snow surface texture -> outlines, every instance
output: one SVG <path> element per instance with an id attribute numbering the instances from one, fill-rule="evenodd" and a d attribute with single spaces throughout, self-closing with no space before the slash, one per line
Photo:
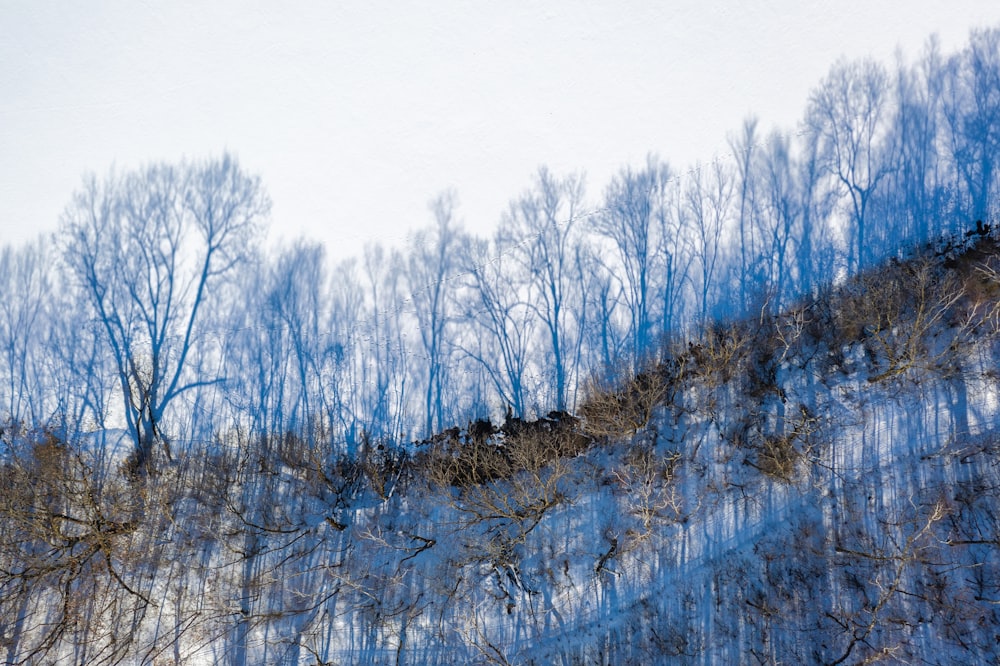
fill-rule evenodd
<path id="1" fill-rule="evenodd" d="M 418 473 L 420 453 L 404 458 L 390 448 L 371 451 L 364 465 L 328 460 L 291 438 L 260 451 L 234 441 L 175 464 L 147 482 L 140 527 L 124 536 L 108 529 L 106 541 L 66 559 L 39 548 L 43 561 L 66 567 L 55 579 L 41 566 L 36 588 L 18 598 L 17 624 L 2 627 L 4 657 L 14 663 L 287 664 L 625 664 L 906 663 L 939 664 L 996 663 L 1000 658 L 1000 574 L 997 356 L 994 335 L 973 336 L 946 364 L 885 375 L 870 340 L 824 349 L 808 343 L 756 360 L 748 351 L 725 367 L 699 367 L 700 351 L 692 346 L 690 370 L 631 436 L 605 437 L 579 455 L 479 483 L 429 481 Z M 102 493 L 120 483 L 122 493 L 135 492 L 107 460 Z M 89 469 L 86 446 L 61 468 Z M 942 348 L 955 349 L 943 324 L 930 337 Z M 761 319 L 758 333 L 782 322 Z M 504 434 L 483 435 L 503 448 Z M 73 607 L 65 605 L 62 590 L 72 591 Z"/>

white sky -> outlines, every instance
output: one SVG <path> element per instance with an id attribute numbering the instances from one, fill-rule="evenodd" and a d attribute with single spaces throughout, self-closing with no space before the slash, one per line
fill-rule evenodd
<path id="1" fill-rule="evenodd" d="M 971 27 L 1000 24 L 1000 3 L 995 0 L 844 0 L 837 2 L 795 0 L 628 2 L 309 2 L 57 2 L 0 0 L 0 244 L 22 241 L 57 227 L 58 217 L 85 172 L 135 167 L 148 162 L 235 152 L 246 169 L 261 176 L 274 201 L 271 237 L 306 235 L 325 241 L 334 257 L 358 254 L 366 240 L 402 244 L 408 232 L 431 222 L 427 202 L 445 188 L 456 188 L 467 229 L 491 232 L 508 201 L 529 186 L 537 167 L 545 163 L 557 174 L 585 171 L 590 202 L 597 202 L 611 175 L 624 165 L 640 165 L 651 151 L 681 167 L 725 153 L 727 132 L 736 132 L 747 113 L 757 113 L 765 130 L 775 125 L 791 129 L 803 112 L 807 95 L 838 56 L 873 56 L 889 64 L 898 45 L 911 60 L 935 31 L 946 53 L 964 44 Z"/>

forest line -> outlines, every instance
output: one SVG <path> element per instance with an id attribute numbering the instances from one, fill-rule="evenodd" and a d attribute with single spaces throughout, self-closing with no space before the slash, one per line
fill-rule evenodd
<path id="1" fill-rule="evenodd" d="M 472 419 L 511 413 L 521 418 L 577 408 L 589 388 L 613 382 L 655 361 L 666 340 L 699 331 L 716 320 L 764 310 L 774 312 L 909 247 L 995 221 L 1000 139 L 1000 29 L 972 30 L 968 44 L 956 53 L 943 55 L 932 39 L 916 62 L 838 61 L 812 92 L 799 128 L 765 132 L 753 117 L 729 138 L 730 155 L 683 171 L 652 154 L 643 165 L 622 168 L 592 203 L 582 174 L 554 174 L 543 166 L 501 215 L 495 234 L 479 238 L 461 229 L 458 194 L 444 191 L 429 204 L 432 222 L 397 249 L 371 243 L 360 257 L 332 264 L 321 245 L 304 240 L 268 251 L 259 242 L 271 207 L 263 183 L 229 156 L 88 177 L 67 206 L 56 236 L 0 253 L 0 288 L 7 295 L 0 316 L 0 416 L 10 432 L 52 427 L 73 434 L 121 426 L 129 430 L 141 465 L 158 442 L 207 441 L 232 428 L 261 437 L 285 432 L 332 439 L 350 454 L 365 442 L 410 442 Z"/>

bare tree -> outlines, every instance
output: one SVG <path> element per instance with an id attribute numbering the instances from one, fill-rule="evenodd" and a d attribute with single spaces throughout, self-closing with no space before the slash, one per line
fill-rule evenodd
<path id="1" fill-rule="evenodd" d="M 362 425 L 362 445 L 366 439 L 377 440 L 396 437 L 402 434 L 407 391 L 405 362 L 408 350 L 404 342 L 405 333 L 402 326 L 401 317 L 403 309 L 402 257 L 398 251 L 387 251 L 382 245 L 374 244 L 365 247 L 363 265 L 366 294 L 366 319 L 364 323 L 363 342 L 359 349 L 361 369 L 360 383 L 356 388 L 361 403 L 358 411 Z"/>
<path id="2" fill-rule="evenodd" d="M 331 272 L 329 293 L 330 307 L 328 338 L 325 352 L 329 369 L 332 373 L 328 383 L 330 394 L 327 401 L 328 421 L 348 445 L 347 455 L 352 455 L 355 451 L 351 447 L 359 440 L 355 433 L 357 422 L 356 404 L 353 398 L 360 375 L 358 357 L 361 333 L 357 329 L 356 322 L 362 319 L 364 306 L 363 294 L 356 273 L 356 262 L 352 259 L 343 261 L 334 266 Z"/>
<path id="3" fill-rule="evenodd" d="M 51 278 L 48 272 L 49 252 L 41 238 L 20 248 L 5 247 L 0 250 L 0 291 L 4 296 L 0 301 L 0 399 L 0 422 L 8 420 L 30 427 L 41 425 L 49 415 L 45 402 L 46 384 L 49 379 L 43 371 L 44 362 L 42 350 L 46 340 L 54 297 Z"/>
<path id="4" fill-rule="evenodd" d="M 887 73 L 881 65 L 871 59 L 858 62 L 838 61 L 811 96 L 807 116 L 807 130 L 816 136 L 825 168 L 848 194 L 851 207 L 851 227 L 848 235 L 854 242 L 848 246 L 848 269 L 854 271 L 864 267 L 872 257 L 868 234 L 868 207 L 874 192 L 889 170 L 889 164 L 884 155 L 884 139 L 891 116 L 889 112 L 890 99 Z"/>
<path id="5" fill-rule="evenodd" d="M 525 415 L 527 407 L 529 356 L 536 323 L 525 303 L 527 299 L 521 291 L 527 287 L 518 283 L 512 243 L 499 233 L 492 242 L 472 238 L 468 238 L 462 250 L 462 269 L 465 281 L 465 294 L 461 307 L 465 318 L 475 324 L 473 336 L 459 343 L 464 355 L 488 375 L 489 382 L 502 404 L 510 408 L 519 418 Z"/>
<path id="6" fill-rule="evenodd" d="M 763 194 L 763 207 L 766 212 L 761 218 L 762 246 L 764 250 L 763 261 L 767 277 L 767 290 L 774 296 L 772 307 L 777 311 L 793 293 L 789 286 L 790 261 L 789 257 L 792 238 L 804 214 L 804 208 L 796 178 L 796 165 L 793 161 L 790 137 L 775 132 L 770 136 L 763 153 L 760 166 Z"/>
<path id="7" fill-rule="evenodd" d="M 959 175 L 968 199 L 964 212 L 973 219 L 984 219 L 987 215 L 991 191 L 995 188 L 996 156 L 1000 150 L 1000 29 L 972 30 L 969 46 L 948 61 L 943 110 L 949 129 L 950 146 L 954 167 Z"/>
<path id="8" fill-rule="evenodd" d="M 937 40 L 933 37 L 928 43 L 922 59 L 914 66 L 899 65 L 896 82 L 897 112 L 892 129 L 895 168 L 890 189 L 893 196 L 892 212 L 904 217 L 908 227 L 905 231 L 920 243 L 942 234 L 944 221 L 944 160 L 939 157 L 940 120 L 944 89 L 945 65 L 942 61 Z"/>
<path id="9" fill-rule="evenodd" d="M 722 236 L 730 211 L 735 183 L 731 171 L 719 160 L 710 165 L 700 166 L 693 171 L 685 192 L 686 211 L 690 216 L 694 248 L 693 254 L 699 268 L 699 302 L 698 309 L 700 321 L 704 323 L 715 308 L 715 292 L 719 289 L 718 276 L 723 253 Z"/>
<path id="10" fill-rule="evenodd" d="M 683 328 L 688 311 L 688 303 L 686 297 L 690 284 L 693 261 L 692 242 L 690 224 L 690 217 L 683 208 L 682 185 L 680 179 L 672 178 L 658 212 L 658 239 L 657 254 L 662 278 L 657 283 L 660 293 L 660 300 L 661 334 L 669 336 L 674 334 Z"/>
<path id="11" fill-rule="evenodd" d="M 289 352 L 278 314 L 267 304 L 274 269 L 262 256 L 246 266 L 240 283 L 249 296 L 231 307 L 222 353 L 223 373 L 229 377 L 225 387 L 226 404 L 233 410 L 229 424 L 238 426 L 241 431 L 257 436 L 272 432 L 283 432 L 286 426 L 285 404 L 288 378 Z"/>
<path id="12" fill-rule="evenodd" d="M 677 242 L 675 237 L 661 244 L 658 234 L 669 231 L 666 221 L 669 197 L 668 187 L 672 179 L 672 173 L 668 165 L 651 154 L 644 169 L 637 171 L 626 169 L 614 178 L 605 193 L 605 213 L 595 220 L 596 231 L 611 242 L 617 254 L 617 264 L 611 272 L 621 269 L 622 294 L 629 318 L 629 328 L 631 340 L 630 358 L 633 370 L 637 371 L 656 337 L 652 326 L 656 316 L 656 298 L 658 294 L 670 295 L 677 283 L 678 273 L 675 262 L 679 255 L 669 253 L 669 241 Z M 670 315 L 664 312 L 663 319 L 671 319 Z M 665 281 L 662 288 L 658 287 L 661 279 Z"/>
<path id="13" fill-rule="evenodd" d="M 759 150 L 757 134 L 757 117 L 751 117 L 744 120 L 741 135 L 730 138 L 729 144 L 737 165 L 737 195 L 739 202 L 736 220 L 739 233 L 739 266 L 736 270 L 740 309 L 745 310 L 751 306 L 765 282 L 766 264 L 769 258 L 766 248 L 769 238 L 757 238 L 764 233 L 761 223 L 761 213 L 758 198 L 759 183 L 757 163 Z"/>
<path id="14" fill-rule="evenodd" d="M 90 176 L 62 215 L 63 256 L 67 266 L 80 285 L 100 323 L 117 370 L 125 418 L 135 443 L 134 467 L 140 471 L 148 469 L 155 442 L 162 441 L 162 420 L 167 409 L 180 394 L 219 378 L 189 377 L 185 372 L 191 351 L 199 341 L 199 328 L 214 287 L 244 260 L 271 205 L 258 179 L 244 173 L 234 158 L 226 155 L 219 159 L 175 166 L 159 164 L 119 176 L 113 173 L 102 182 Z"/>
<path id="15" fill-rule="evenodd" d="M 798 294 L 812 295 L 835 273 L 837 254 L 829 219 L 831 211 L 835 204 L 835 194 L 823 184 L 823 169 L 818 138 L 814 135 L 806 133 L 796 153 L 798 159 L 790 166 L 793 170 L 795 195 L 801 215 L 795 229 L 794 261 L 795 269 L 795 288 Z"/>
<path id="16" fill-rule="evenodd" d="M 517 255 L 521 260 L 525 279 L 533 285 L 531 292 L 536 296 L 526 304 L 545 328 L 545 357 L 550 368 L 554 386 L 556 410 L 567 409 L 570 383 L 575 376 L 577 352 L 581 339 L 579 327 L 572 326 L 580 319 L 572 316 L 574 308 L 579 308 L 581 301 L 578 293 L 582 280 L 579 263 L 575 261 L 577 242 L 574 226 L 583 198 L 583 180 L 573 175 L 559 181 L 544 167 L 539 170 L 534 188 L 512 202 L 504 220 L 515 240 L 520 239 Z"/>
<path id="17" fill-rule="evenodd" d="M 588 314 L 583 322 L 583 343 L 587 371 L 606 380 L 612 380 L 613 371 L 623 358 L 628 357 L 632 341 L 627 327 L 619 323 L 620 312 L 624 307 L 623 285 L 619 276 L 601 260 L 601 249 L 598 244 L 580 247 L 579 260 L 581 266 L 583 307 Z"/>
<path id="18" fill-rule="evenodd" d="M 448 305 L 452 302 L 457 283 L 448 276 L 456 261 L 456 246 L 460 243 L 455 218 L 457 195 L 453 192 L 446 192 L 435 198 L 429 205 L 435 219 L 434 228 L 415 234 L 406 263 L 406 276 L 412 309 L 417 321 L 423 353 L 422 364 L 426 369 L 424 397 L 424 434 L 428 437 L 444 426 L 444 395 L 446 380 L 448 344 L 445 334 L 449 316 Z"/>
<path id="19" fill-rule="evenodd" d="M 299 241 L 281 250 L 272 260 L 258 259 L 241 275 L 241 286 L 247 293 L 231 311 L 228 334 L 223 335 L 222 371 L 228 378 L 226 394 L 253 435 L 264 436 L 293 431 L 312 443 L 315 434 L 325 426 L 327 385 L 325 374 L 326 350 L 332 336 L 328 335 L 325 257 L 322 245 Z M 213 369 L 205 368 L 205 374 L 220 374 Z"/>
<path id="20" fill-rule="evenodd" d="M 52 276 L 56 281 L 44 350 L 49 370 L 47 374 L 48 389 L 51 393 L 53 419 L 46 427 L 60 426 L 65 441 L 72 441 L 74 434 L 87 427 L 103 430 L 108 427 L 108 419 L 115 396 L 115 370 L 103 343 L 103 334 L 86 301 L 80 298 L 80 292 L 67 283 L 63 273 Z"/>

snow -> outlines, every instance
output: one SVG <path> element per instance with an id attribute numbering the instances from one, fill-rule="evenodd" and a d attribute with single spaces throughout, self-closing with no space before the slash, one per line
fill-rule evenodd
<path id="1" fill-rule="evenodd" d="M 58 641 L 45 658 L 68 662 L 103 655 L 108 663 L 255 664 L 403 664 L 848 663 L 878 657 L 921 663 L 982 663 L 998 657 L 1000 579 L 995 495 L 1000 479 L 993 446 L 1000 422 L 991 336 L 967 345 L 960 375 L 919 370 L 871 383 L 861 347 L 847 347 L 839 370 L 822 353 L 784 362 L 776 376 L 782 395 L 749 395 L 738 372 L 726 382 L 692 374 L 680 404 L 662 406 L 648 427 L 547 468 L 553 500 L 536 523 L 530 514 L 489 515 L 483 502 L 530 508 L 541 497 L 529 478 L 496 480 L 475 488 L 437 487 L 406 473 L 380 497 L 363 483 L 336 485 L 349 471 L 324 462 L 324 480 L 306 458 L 255 459 L 240 445 L 205 451 L 167 466 L 142 503 L 145 521 L 107 561 L 132 592 L 101 576 L 89 624 Z M 752 438 L 802 428 L 794 442 L 802 456 L 787 476 L 766 474 Z M 123 432 L 90 433 L 77 444 L 98 468 L 119 466 L 128 441 Z M 36 596 L 25 616 L 37 631 L 59 594 L 54 590 Z M 114 651 L 114 636 L 126 630 L 136 638 L 124 652 Z"/>

